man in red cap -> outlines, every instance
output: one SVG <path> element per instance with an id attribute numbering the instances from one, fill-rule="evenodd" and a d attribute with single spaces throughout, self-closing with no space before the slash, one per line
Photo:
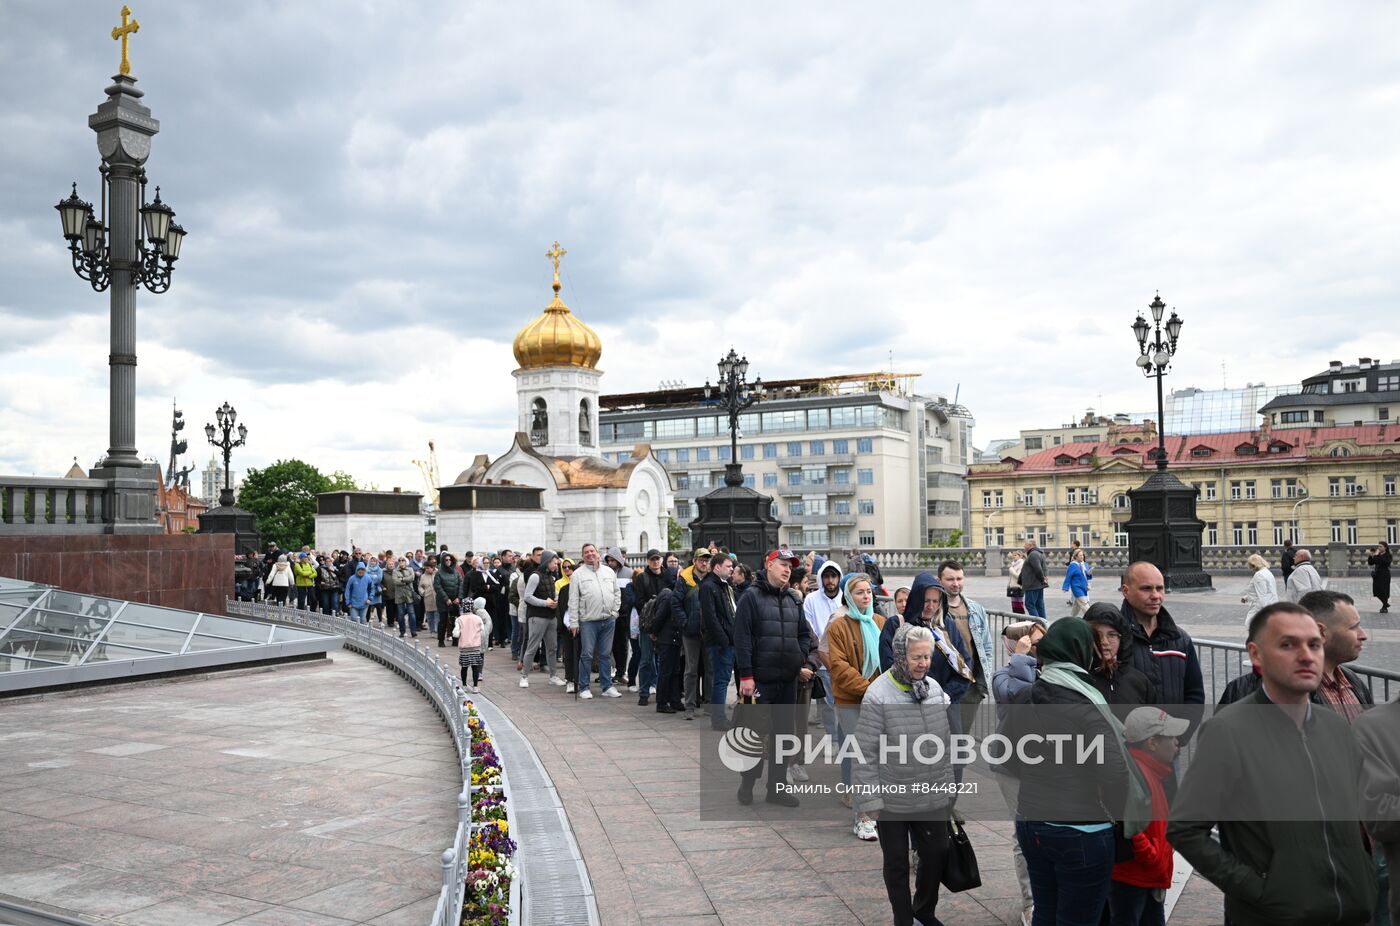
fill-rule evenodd
<path id="1" fill-rule="evenodd" d="M 793 807 L 799 800 L 785 791 L 787 760 L 775 761 L 777 734 L 794 734 L 798 683 L 808 681 L 814 673 L 806 666 L 807 656 L 815 646 L 810 626 L 803 615 L 801 598 L 788 585 L 792 570 L 800 561 L 789 549 L 776 549 L 767 555 L 763 572 L 738 604 L 733 622 L 736 668 L 741 698 L 756 698 L 759 705 L 773 705 L 766 754 L 768 769 L 767 802 Z M 738 798 L 741 804 L 752 803 L 754 783 L 762 772 L 765 761 L 742 775 Z"/>

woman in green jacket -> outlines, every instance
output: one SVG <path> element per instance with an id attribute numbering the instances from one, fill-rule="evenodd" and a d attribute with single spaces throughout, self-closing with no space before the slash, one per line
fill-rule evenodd
<path id="1" fill-rule="evenodd" d="M 315 599 L 314 590 L 316 575 L 316 567 L 309 553 L 302 552 L 292 567 L 296 596 L 296 605 L 298 609 L 306 610 L 312 607 Z"/>

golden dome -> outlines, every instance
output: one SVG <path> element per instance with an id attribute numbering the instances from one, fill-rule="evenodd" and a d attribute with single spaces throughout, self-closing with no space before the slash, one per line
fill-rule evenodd
<path id="1" fill-rule="evenodd" d="M 565 253 L 555 241 L 554 248 L 546 255 L 554 261 L 555 268 L 553 284 L 554 297 L 542 314 L 524 327 L 514 339 L 513 350 L 519 366 L 523 369 L 557 366 L 570 366 L 595 369 L 602 353 L 601 340 L 592 329 L 573 315 L 560 297 L 561 286 L 558 273 L 559 258 Z"/>

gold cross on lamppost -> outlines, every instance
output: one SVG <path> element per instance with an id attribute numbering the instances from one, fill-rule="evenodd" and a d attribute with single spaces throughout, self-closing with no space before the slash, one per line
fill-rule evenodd
<path id="1" fill-rule="evenodd" d="M 129 76 L 131 72 L 128 54 L 129 36 L 139 31 L 140 25 L 138 21 L 130 19 L 131 13 L 129 6 L 124 5 L 121 10 L 122 24 L 112 30 L 111 36 L 114 40 L 121 39 L 121 59 L 119 73 L 125 76 Z"/>
<path id="2" fill-rule="evenodd" d="M 553 281 L 556 291 L 559 287 L 560 282 L 559 271 L 561 258 L 567 254 L 567 251 L 561 248 L 559 242 L 555 241 L 550 251 L 546 253 L 546 257 L 552 260 L 554 276 Z"/>

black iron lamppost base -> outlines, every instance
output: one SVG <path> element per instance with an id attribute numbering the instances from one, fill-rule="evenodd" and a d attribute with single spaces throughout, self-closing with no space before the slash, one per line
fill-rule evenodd
<path id="1" fill-rule="evenodd" d="M 1153 473 L 1141 487 L 1127 491 L 1132 505 L 1132 516 L 1125 526 L 1128 535 L 1129 561 L 1150 561 L 1162 572 L 1168 591 L 1211 591 L 1211 577 L 1203 570 L 1201 541 L 1204 523 L 1196 517 L 1197 490 L 1170 473 L 1159 471 Z"/>

